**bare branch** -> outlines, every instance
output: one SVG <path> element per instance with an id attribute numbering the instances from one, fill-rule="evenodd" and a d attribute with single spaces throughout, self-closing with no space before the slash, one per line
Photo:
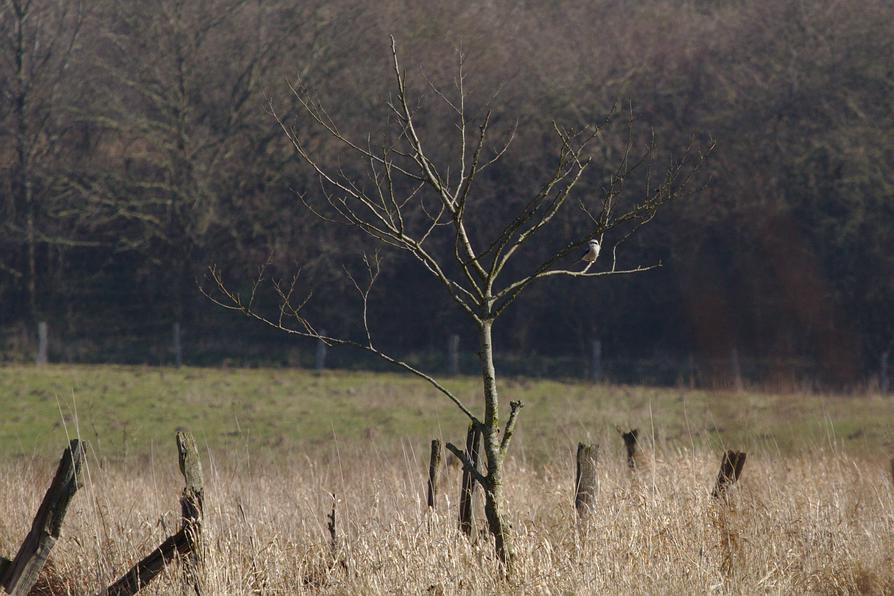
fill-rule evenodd
<path id="1" fill-rule="evenodd" d="M 464 470 L 472 474 L 475 480 L 483 485 L 485 478 L 472 463 L 465 452 L 448 441 L 445 446 L 461 463 Z"/>
<path id="2" fill-rule="evenodd" d="M 519 412 L 523 406 L 522 401 L 510 401 L 510 413 L 504 431 L 500 446 L 501 453 L 505 454 L 507 451 L 513 434 Z"/>
<path id="3" fill-rule="evenodd" d="M 208 269 L 213 282 L 222 299 L 200 286 L 201 293 L 218 306 L 239 312 L 270 327 L 289 334 L 325 342 L 329 345 L 337 345 L 353 347 L 370 353 L 426 381 L 457 406 L 464 415 L 474 424 L 481 424 L 478 420 L 457 396 L 432 377 L 408 363 L 380 350 L 371 344 L 366 345 L 352 340 L 330 336 L 316 331 L 300 313 L 300 309 L 307 301 L 298 306 L 293 306 L 287 301 L 292 292 L 275 288 L 281 300 L 281 308 L 289 312 L 302 328 L 289 327 L 283 319 L 275 321 L 262 314 L 242 301 L 240 296 L 229 289 L 224 282 L 221 272 L 213 266 Z"/>

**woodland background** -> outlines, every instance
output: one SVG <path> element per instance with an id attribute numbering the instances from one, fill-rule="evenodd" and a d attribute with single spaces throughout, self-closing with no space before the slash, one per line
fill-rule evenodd
<path id="1" fill-rule="evenodd" d="M 428 81 L 450 90 L 462 51 L 466 70 L 467 110 L 480 114 L 493 105 L 495 126 L 519 131 L 501 166 L 483 174 L 478 221 L 489 222 L 537 191 L 556 151 L 551 122 L 576 127 L 613 117 L 595 154 L 598 166 L 581 188 L 597 190 L 626 148 L 630 113 L 636 138 L 655 138 L 657 164 L 680 154 L 692 139 L 717 145 L 694 192 L 669 206 L 624 249 L 624 263 L 662 261 L 660 270 L 596 285 L 570 280 L 532 288 L 495 329 L 504 371 L 551 376 L 584 375 L 594 337 L 602 340 L 608 377 L 619 381 L 723 383 L 735 348 L 748 381 L 783 386 L 844 387 L 878 381 L 894 339 L 894 7 L 889 0 L 758 0 L 750 2 L 684 0 L 418 3 L 405 1 L 177 0 L 4 0 L 0 16 L 0 360 L 30 360 L 36 321 L 49 321 L 53 361 L 170 363 L 170 325 L 182 323 L 187 364 L 311 364 L 314 346 L 277 335 L 211 305 L 198 289 L 211 263 L 246 286 L 268 256 L 275 274 L 298 270 L 317 297 L 310 307 L 332 334 L 360 333 L 358 299 L 342 273 L 367 247 L 363 238 L 340 226 L 321 223 L 296 197 L 317 193 L 320 185 L 294 155 L 271 110 L 305 136 L 321 160 L 361 175 L 365 164 L 346 161 L 339 147 L 298 118 L 289 85 L 312 92 L 346 131 L 359 140 L 383 137 L 391 82 L 389 34 L 396 38 L 428 138 L 451 138 Z M 448 298 L 412 260 L 389 253 L 370 314 L 379 343 L 435 369 L 443 366 L 448 334 L 459 332 L 470 371 L 475 347 Z M 349 352 L 332 352 L 333 367 L 377 366 Z M 572 209 L 552 234 L 574 225 Z M 448 141 L 433 152 L 450 153 Z"/>

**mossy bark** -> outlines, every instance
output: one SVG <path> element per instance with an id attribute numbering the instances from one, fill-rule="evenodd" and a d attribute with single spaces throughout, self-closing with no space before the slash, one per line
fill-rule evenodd
<path id="1" fill-rule="evenodd" d="M 492 320 L 484 320 L 480 328 L 480 355 L 485 404 L 485 414 L 482 423 L 482 433 L 487 464 L 487 472 L 483 484 L 485 495 L 485 514 L 490 532 L 494 537 L 497 556 L 508 566 L 512 563 L 513 553 L 511 537 L 503 499 L 503 471 L 504 455 L 502 451 L 499 422 L 499 398 L 496 381 L 496 375 L 493 361 Z"/>

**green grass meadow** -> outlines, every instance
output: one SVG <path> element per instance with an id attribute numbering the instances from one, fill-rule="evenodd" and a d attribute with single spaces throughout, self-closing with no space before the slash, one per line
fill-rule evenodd
<path id="1" fill-rule="evenodd" d="M 191 429 L 203 445 L 216 449 L 239 448 L 255 453 L 314 455 L 344 446 L 376 448 L 385 452 L 410 447 L 422 453 L 431 437 L 461 443 L 466 423 L 453 405 L 424 382 L 407 375 L 332 371 L 319 374 L 302 370 L 181 368 L 114 366 L 51 365 L 0 367 L 0 452 L 8 457 L 57 454 L 73 434 L 89 441 L 97 455 L 110 459 L 151 454 L 161 445 L 167 450 L 177 429 Z M 785 455 L 818 449 L 838 450 L 871 458 L 890 456 L 894 442 L 894 398 L 875 395 L 770 394 L 757 391 L 736 392 L 606 385 L 513 378 L 501 381 L 502 404 L 519 398 L 525 405 L 513 443 L 512 455 L 536 463 L 573 449 L 577 441 L 599 442 L 612 451 L 622 448 L 615 429 L 639 427 L 641 436 L 672 449 L 736 447 Z M 475 412 L 482 408 L 477 377 L 461 377 L 445 381 Z"/>

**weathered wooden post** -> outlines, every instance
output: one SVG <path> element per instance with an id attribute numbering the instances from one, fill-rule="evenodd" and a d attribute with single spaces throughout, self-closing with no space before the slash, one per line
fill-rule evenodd
<path id="1" fill-rule="evenodd" d="M 38 347 L 36 357 L 36 365 L 44 365 L 48 363 L 48 324 L 44 321 L 38 322 Z"/>
<path id="2" fill-rule="evenodd" d="M 458 334 L 450 334 L 448 341 L 448 374 L 455 376 L 459 374 L 459 348 L 460 338 Z"/>
<path id="3" fill-rule="evenodd" d="M 716 499 L 715 522 L 720 534 L 721 572 L 727 578 L 731 577 L 737 566 L 741 567 L 744 559 L 744 553 L 740 537 L 737 512 L 733 501 L 725 498 L 727 490 L 735 484 L 740 477 L 746 458 L 746 453 L 729 450 L 724 453 L 719 473 L 712 495 Z"/>
<path id="4" fill-rule="evenodd" d="M 327 516 L 327 526 L 330 536 L 330 552 L 333 557 L 337 556 L 338 546 L 337 522 L 336 513 L 337 497 L 335 493 L 330 493 L 332 500 L 331 512 Z"/>
<path id="5" fill-rule="evenodd" d="M 315 360 L 315 370 L 318 372 L 324 371 L 328 345 L 322 340 L 318 340 L 316 347 Z M 326 332 L 325 330 L 321 330 L 320 334 L 325 336 Z"/>
<path id="6" fill-rule="evenodd" d="M 434 438 L 431 442 L 430 460 L 428 478 L 428 483 L 427 504 L 430 509 L 434 509 L 436 505 L 438 486 L 438 476 L 441 460 L 441 442 Z"/>
<path id="7" fill-rule="evenodd" d="M 182 525 L 181 530 L 186 533 L 190 551 L 185 555 L 187 578 L 197 595 L 202 594 L 201 581 L 201 568 L 204 558 L 202 534 L 204 495 L 203 476 L 201 462 L 195 440 L 192 434 L 187 432 L 177 432 L 176 437 L 179 467 L 185 481 L 185 485 L 181 499 L 181 513 Z"/>
<path id="8" fill-rule="evenodd" d="M 195 441 L 191 433 L 179 432 L 176 435 L 180 469 L 185 481 L 185 485 L 181 498 L 182 526 L 177 533 L 169 537 L 152 552 L 138 563 L 105 591 L 110 596 L 129 596 L 135 594 L 172 563 L 177 555 L 182 556 L 186 567 L 186 577 L 197 596 L 201 595 L 200 567 L 202 560 L 203 477 L 201 464 Z"/>
<path id="9" fill-rule="evenodd" d="M 579 443 L 576 456 L 575 497 L 575 507 L 579 518 L 584 520 L 595 506 L 597 489 L 597 480 L 596 473 L 598 453 L 598 445 Z"/>
<path id="10" fill-rule="evenodd" d="M 622 439 L 624 443 L 627 457 L 627 462 L 628 466 L 632 471 L 637 467 L 636 460 L 638 444 L 638 429 L 633 429 L 629 431 L 621 433 Z"/>
<path id="11" fill-rule="evenodd" d="M 474 523 L 473 514 L 473 498 L 476 480 L 472 471 L 464 468 L 459 503 L 459 521 L 461 531 L 469 537 L 472 532 Z M 477 469 L 479 445 L 481 433 L 477 425 L 471 424 L 467 433 L 465 455 L 474 468 Z"/>
<path id="12" fill-rule="evenodd" d="M 61 534 L 61 527 L 70 502 L 77 490 L 83 486 L 82 468 L 86 455 L 85 444 L 76 439 L 71 441 L 69 447 L 64 451 L 55 475 L 33 521 L 31 529 L 13 560 L 0 559 L 0 584 L 7 593 L 16 596 L 25 596 L 35 584 L 52 548 Z"/>
<path id="13" fill-rule="evenodd" d="M 728 488 L 735 484 L 740 476 L 746 460 L 746 453 L 730 450 L 724 453 L 722 460 L 720 469 L 716 483 L 712 493 L 713 498 L 718 498 L 724 494 Z"/>
<path id="14" fill-rule="evenodd" d="M 598 339 L 592 340 L 591 353 L 591 363 L 590 367 L 591 379 L 594 382 L 598 382 L 603 379 L 602 356 L 602 342 Z"/>
<path id="15" fill-rule="evenodd" d="M 182 365 L 183 360 L 181 334 L 181 323 L 178 321 L 173 324 L 172 334 L 173 344 L 173 349 L 175 362 L 175 366 L 179 369 Z"/>

